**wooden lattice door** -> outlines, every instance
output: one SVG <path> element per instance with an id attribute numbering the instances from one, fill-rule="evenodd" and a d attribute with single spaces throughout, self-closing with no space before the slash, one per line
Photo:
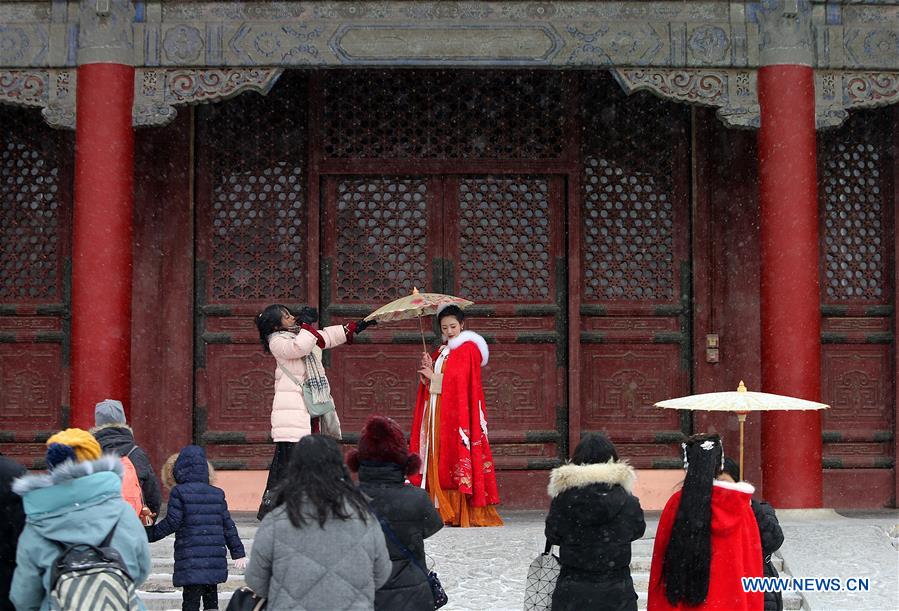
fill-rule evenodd
<path id="1" fill-rule="evenodd" d="M 0 446 L 3 452 L 31 468 L 43 468 L 44 440 L 57 429 L 68 424 L 69 330 L 69 253 L 73 172 L 70 164 L 72 141 L 70 135 L 48 128 L 36 110 L 3 106 L 0 110 L 0 231 L 0 432 Z"/>
<path id="2" fill-rule="evenodd" d="M 566 434 L 564 415 L 565 379 L 563 364 L 566 349 L 563 312 L 565 283 L 563 179 L 557 177 L 528 175 L 466 176 L 334 176 L 326 178 L 322 192 L 324 216 L 322 286 L 323 315 L 331 322 L 349 320 L 417 288 L 424 290 L 453 293 L 477 302 L 469 311 L 468 326 L 489 340 L 491 356 L 483 378 L 494 454 L 499 470 L 542 468 L 556 463 Z M 370 413 L 385 413 L 409 429 L 417 386 L 416 367 L 421 349 L 417 320 L 366 330 L 362 345 L 330 353 L 330 377 L 341 382 L 332 386 L 345 431 L 359 431 Z M 438 340 L 427 319 L 427 339 L 431 349 Z"/>
<path id="3" fill-rule="evenodd" d="M 594 430 L 608 433 L 616 443 L 619 452 L 640 468 L 680 466 L 679 455 L 673 442 L 690 429 L 689 417 L 673 411 L 652 408 L 654 401 L 691 394 L 690 214 L 688 193 L 687 117 L 683 109 L 670 105 L 661 106 L 651 97 L 626 98 L 618 91 L 596 87 L 597 95 L 584 99 L 586 125 L 582 156 L 581 245 L 580 287 L 580 377 L 579 400 L 581 432 Z"/>
<path id="4" fill-rule="evenodd" d="M 253 317 L 271 302 L 292 306 L 317 302 L 317 232 L 309 230 L 311 211 L 306 202 L 306 135 L 303 105 L 294 106 L 293 100 L 306 93 L 302 79 L 290 79 L 266 97 L 243 96 L 228 103 L 206 107 L 198 115 L 199 141 L 222 145 L 199 149 L 196 222 L 196 405 L 194 409 L 194 436 L 220 468 L 267 469 L 271 460 L 270 417 L 274 388 L 274 359 L 262 350 Z"/>
<path id="5" fill-rule="evenodd" d="M 832 407 L 823 413 L 823 465 L 825 469 L 825 506 L 851 506 L 858 502 L 883 504 L 895 487 L 895 282 L 895 230 L 894 153 L 890 150 L 888 110 L 853 115 L 841 129 L 823 134 L 819 141 L 820 278 L 822 309 L 822 400 Z"/>

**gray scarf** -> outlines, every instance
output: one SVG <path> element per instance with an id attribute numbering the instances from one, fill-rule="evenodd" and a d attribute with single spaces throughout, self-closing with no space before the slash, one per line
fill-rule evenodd
<path id="1" fill-rule="evenodd" d="M 309 385 L 315 403 L 323 403 L 331 399 L 331 391 L 329 382 L 322 363 L 318 354 L 318 350 L 314 349 L 311 353 L 304 357 L 304 361 L 306 369 L 306 378 L 305 382 Z"/>

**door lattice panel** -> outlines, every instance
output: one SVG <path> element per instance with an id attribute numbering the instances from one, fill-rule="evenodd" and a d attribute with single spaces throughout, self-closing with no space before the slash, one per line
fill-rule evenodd
<path id="1" fill-rule="evenodd" d="M 627 174 L 614 162 L 604 158 L 588 157 L 585 164 L 584 211 L 584 268 L 585 296 L 589 301 L 610 300 L 639 301 L 643 300 L 671 302 L 677 299 L 677 285 L 673 255 L 673 207 L 664 184 L 660 185 L 657 177 L 650 174 L 639 173 Z"/>
<path id="2" fill-rule="evenodd" d="M 70 305 L 67 288 L 66 261 L 70 257 L 72 175 L 69 160 L 73 159 L 70 134 L 48 128 L 37 110 L 0 105 L 0 266 L 0 396 L 0 426 L 3 453 L 33 469 L 44 469 L 45 438 L 64 425 L 65 406 L 69 403 L 68 342 L 69 326 L 66 322 Z"/>
<path id="3" fill-rule="evenodd" d="M 460 240 L 458 258 L 459 291 L 461 296 L 479 302 L 513 301 L 544 302 L 551 298 L 551 235 L 549 185 L 547 179 L 518 177 L 508 178 L 487 177 L 462 179 L 459 184 L 459 232 Z"/>
<path id="4" fill-rule="evenodd" d="M 318 290 L 309 286 L 308 270 L 317 268 L 318 260 L 309 263 L 309 241 L 315 239 L 319 226 L 310 227 L 307 184 L 307 119 L 308 97 L 307 74 L 287 72 L 268 95 L 245 94 L 218 104 L 200 107 L 196 110 L 198 154 L 197 206 L 196 219 L 198 278 L 203 288 L 197 298 L 199 320 L 194 422 L 194 441 L 205 445 L 210 459 L 220 467 L 252 469 L 267 468 L 272 454 L 269 437 L 275 364 L 270 355 L 264 353 L 252 317 L 272 302 L 297 306 Z"/>
<path id="5" fill-rule="evenodd" d="M 4 128 L 0 138 L 0 276 L 4 279 L 0 284 L 0 300 L 7 302 L 56 302 L 61 300 L 61 275 L 63 255 L 60 242 L 60 224 L 63 212 L 59 198 L 59 180 L 60 164 L 54 139 L 43 137 L 39 118 L 32 120 L 21 110 L 3 108 L 3 112 L 13 116 L 3 122 Z"/>
<path id="6" fill-rule="evenodd" d="M 257 170 L 223 174 L 213 190 L 212 219 L 212 299 L 217 300 L 264 300 L 283 293 L 289 286 L 292 294 L 302 294 L 305 285 L 304 252 L 305 234 L 303 170 L 301 165 L 277 162 Z"/>
<path id="7" fill-rule="evenodd" d="M 893 469 L 895 462 L 895 446 L 891 441 L 895 431 L 895 394 L 893 386 L 895 375 L 895 315 L 893 307 L 894 214 L 893 179 L 889 141 L 890 110 L 882 109 L 853 114 L 842 128 L 821 134 L 818 145 L 819 185 L 821 300 L 825 307 L 822 323 L 821 387 L 822 400 L 832 406 L 821 415 L 824 432 L 823 461 L 825 469 Z"/>
<path id="8" fill-rule="evenodd" d="M 426 288 L 430 263 L 428 257 L 428 186 L 426 180 L 415 178 L 372 177 L 340 180 L 337 185 L 336 224 L 336 299 L 340 301 L 360 301 L 368 303 L 383 303 L 410 293 L 414 287 Z"/>
<path id="9" fill-rule="evenodd" d="M 495 73 L 460 71 L 366 71 L 332 73 L 323 85 L 322 126 L 323 153 L 327 158 L 512 159 L 558 158 L 562 153 L 564 118 L 562 76 L 559 72 L 517 72 Z"/>
<path id="10" fill-rule="evenodd" d="M 210 202 L 199 209 L 207 216 L 199 222 L 200 239 L 208 240 L 209 284 L 206 295 L 210 303 L 225 301 L 294 301 L 306 292 L 306 258 L 305 245 L 307 241 L 305 166 L 305 104 L 295 104 L 296 97 L 305 95 L 304 81 L 285 79 L 267 97 L 244 95 L 226 103 L 201 108 L 200 125 L 202 136 L 220 144 L 207 156 Z"/>
<path id="11" fill-rule="evenodd" d="M 679 162 L 673 152 L 683 138 L 684 109 L 643 94 L 627 97 L 600 77 L 585 78 L 584 119 L 586 126 L 583 144 L 583 216 L 584 298 L 586 302 L 608 301 L 629 302 L 677 302 L 680 290 L 674 240 L 674 230 L 679 212 L 674 205 L 677 196 L 675 178 Z"/>
<path id="12" fill-rule="evenodd" d="M 580 377 L 581 429 L 606 431 L 638 467 L 667 467 L 677 464 L 677 447 L 659 440 L 679 435 L 683 425 L 678 414 L 652 408 L 653 403 L 667 397 L 689 394 L 690 336 L 685 330 L 691 300 L 684 298 L 682 273 L 691 258 L 686 237 L 690 234 L 689 202 L 685 185 L 689 183 L 689 166 L 686 162 L 688 116 L 683 108 L 642 93 L 627 97 L 602 75 L 585 75 L 582 87 L 583 113 L 581 217 L 581 282 L 582 292 L 580 370 L 591 374 Z"/>
<path id="13" fill-rule="evenodd" d="M 819 150 L 822 171 L 820 179 L 823 220 L 822 233 L 824 256 L 822 282 L 827 303 L 840 303 L 848 301 L 877 302 L 888 302 L 889 276 L 888 258 L 882 255 L 886 241 L 885 230 L 886 219 L 884 183 L 885 160 L 879 143 L 883 138 L 878 132 L 885 123 L 876 120 L 879 115 L 859 115 L 851 118 L 846 127 L 823 137 Z"/>

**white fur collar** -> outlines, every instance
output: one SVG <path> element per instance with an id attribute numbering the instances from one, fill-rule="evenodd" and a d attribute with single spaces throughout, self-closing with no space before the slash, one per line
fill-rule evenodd
<path id="1" fill-rule="evenodd" d="M 482 357 L 481 367 L 487 366 L 489 358 L 489 350 L 485 339 L 474 331 L 461 331 L 459 335 L 449 340 L 447 344 L 450 350 L 460 347 L 464 343 L 469 341 L 475 343 L 481 353 Z"/>
<path id="2" fill-rule="evenodd" d="M 747 482 L 743 481 L 735 483 L 715 479 L 712 485 L 727 489 L 745 493 L 751 495 L 754 493 L 755 489 L 752 485 Z"/>
<path id="3" fill-rule="evenodd" d="M 606 463 L 587 464 L 583 465 L 571 464 L 562 465 L 551 472 L 550 481 L 547 489 L 550 496 L 555 497 L 569 489 L 600 483 L 612 485 L 621 485 L 627 492 L 631 493 L 636 477 L 636 472 L 630 465 L 623 461 L 616 462 L 611 460 Z"/>
<path id="4" fill-rule="evenodd" d="M 59 465 L 51 471 L 45 474 L 26 475 L 15 480 L 12 486 L 13 491 L 20 496 L 37 489 L 45 488 L 99 472 L 112 471 L 122 477 L 124 472 L 121 460 L 118 456 L 107 454 L 94 461 L 75 462 L 70 460 Z"/>

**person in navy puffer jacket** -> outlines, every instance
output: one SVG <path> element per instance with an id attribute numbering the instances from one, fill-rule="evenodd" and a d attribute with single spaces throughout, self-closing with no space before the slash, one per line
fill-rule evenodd
<path id="1" fill-rule="evenodd" d="M 246 567 L 246 555 L 236 527 L 229 514 L 223 490 L 210 484 L 210 470 L 204 450 L 200 446 L 190 445 L 181 450 L 174 463 L 173 473 L 175 485 L 171 488 L 166 517 L 156 524 L 147 528 L 148 539 L 153 542 L 175 533 L 173 586 L 183 587 L 182 611 L 199 611 L 201 597 L 204 609 L 218 609 L 217 584 L 227 581 L 228 571 L 226 545 L 235 561 L 235 567 L 241 569 Z M 166 478 L 165 467 L 162 478 Z"/>

